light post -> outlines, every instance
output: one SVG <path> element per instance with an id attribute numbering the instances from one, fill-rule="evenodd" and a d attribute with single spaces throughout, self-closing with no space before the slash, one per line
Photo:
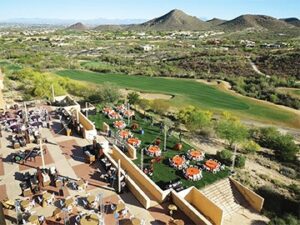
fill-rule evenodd
<path id="1" fill-rule="evenodd" d="M 141 152 L 141 169 L 143 172 L 143 164 L 144 158 L 143 160 L 144 156 L 144 150 L 142 147 Z"/>
<path id="2" fill-rule="evenodd" d="M 24 106 L 25 116 L 25 122 L 27 123 L 28 122 L 28 118 L 27 107 L 26 102 L 24 102 Z"/>
<path id="3" fill-rule="evenodd" d="M 164 151 L 166 151 L 167 135 L 167 127 L 164 123 Z"/>
<path id="4" fill-rule="evenodd" d="M 117 170 L 118 174 L 118 186 L 117 184 L 118 188 L 118 192 L 120 195 L 121 191 L 121 179 L 120 181 L 121 177 L 121 161 L 119 158 L 118 163 L 118 172 Z"/>
<path id="5" fill-rule="evenodd" d="M 17 221 L 17 225 L 21 224 L 20 223 L 20 219 L 21 221 L 23 219 L 22 212 L 20 210 L 20 204 L 19 200 L 16 200 L 15 203 L 16 217 Z"/>
<path id="6" fill-rule="evenodd" d="M 128 115 L 127 114 L 128 122 L 128 127 L 130 123 L 130 116 L 129 111 L 130 107 L 130 103 L 128 101 L 127 105 L 127 109 Z"/>
<path id="7" fill-rule="evenodd" d="M 234 151 L 232 163 L 231 168 L 231 172 L 233 175 L 234 171 L 235 163 L 237 150 L 236 143 L 234 146 Z"/>
<path id="8" fill-rule="evenodd" d="M 45 166 L 44 153 L 44 151 L 43 153 L 42 142 L 42 135 L 40 138 L 40 150 L 42 162 L 42 167 L 44 170 Z"/>
<path id="9" fill-rule="evenodd" d="M 86 110 L 86 116 L 88 119 L 88 103 L 86 101 L 86 108 L 85 106 Z"/>
<path id="10" fill-rule="evenodd" d="M 51 85 L 52 93 L 53 102 L 55 102 L 55 95 L 54 88 L 53 84 Z"/>
<path id="11" fill-rule="evenodd" d="M 62 211 L 63 211 L 64 219 L 64 225 L 70 225 L 69 214 L 68 213 L 68 209 L 67 208 L 63 208 Z"/>

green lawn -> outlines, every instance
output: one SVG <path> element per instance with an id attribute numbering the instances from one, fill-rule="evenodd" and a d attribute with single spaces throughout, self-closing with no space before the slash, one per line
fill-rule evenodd
<path id="1" fill-rule="evenodd" d="M 70 70 L 58 71 L 57 74 L 66 77 L 77 80 L 86 81 L 98 84 L 105 82 L 110 82 L 116 84 L 122 88 L 126 88 L 148 92 L 171 94 L 175 96 L 171 101 L 175 106 L 180 107 L 190 104 L 215 111 L 229 111 L 244 118 L 248 117 L 273 123 L 287 124 L 291 126 L 300 126 L 300 121 L 297 120 L 295 114 L 282 109 L 258 102 L 245 97 L 236 96 L 212 86 L 207 85 L 193 80 L 170 78 L 158 78 L 143 76 L 134 76 L 115 74 L 103 74 L 85 71 Z"/>
<path id="2" fill-rule="evenodd" d="M 178 151 L 173 150 L 174 144 L 178 143 L 178 139 L 172 135 L 167 139 L 167 151 L 162 154 L 163 158 L 162 162 L 156 163 L 154 165 L 154 173 L 151 179 L 161 187 L 163 187 L 165 183 L 175 179 L 180 178 L 184 186 L 188 187 L 193 186 L 201 188 L 218 180 L 226 177 L 229 175 L 229 171 L 227 169 L 218 173 L 214 174 L 204 171 L 203 172 L 203 178 L 199 181 L 189 181 L 185 179 L 182 172 L 173 168 L 168 165 L 168 159 L 178 154 L 184 154 L 188 150 L 193 147 L 188 144 L 183 142 L 183 150 L 178 152 Z M 141 161 L 141 157 L 140 150 L 151 145 L 158 136 L 162 141 L 161 146 L 159 147 L 163 148 L 163 134 L 160 133 L 160 127 L 151 125 L 149 121 L 144 120 L 141 115 L 136 115 L 136 121 L 145 131 L 144 136 L 136 132 L 133 132 L 134 136 L 139 138 L 142 142 L 140 147 L 137 152 L 137 159 L 133 161 L 136 165 L 140 165 Z M 102 129 L 102 123 L 105 122 L 109 124 L 112 129 L 114 120 L 110 120 L 103 114 L 98 113 L 95 115 L 90 115 L 89 117 L 95 124 L 97 129 Z M 144 155 L 144 165 L 150 165 L 150 160 L 153 158 L 146 155 Z M 212 156 L 207 156 L 208 159 Z"/>

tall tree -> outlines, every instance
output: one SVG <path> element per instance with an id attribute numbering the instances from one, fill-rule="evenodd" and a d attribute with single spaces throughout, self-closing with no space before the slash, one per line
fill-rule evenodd
<path id="1" fill-rule="evenodd" d="M 212 114 L 210 111 L 203 111 L 197 108 L 191 106 L 179 111 L 178 115 L 178 119 L 182 122 L 184 123 L 187 128 L 188 129 L 193 132 L 197 132 L 203 129 L 204 128 L 211 126 Z"/>
<path id="2" fill-rule="evenodd" d="M 241 124 L 240 120 L 235 117 L 234 117 L 227 113 L 224 113 L 222 119 L 218 122 L 216 127 L 216 131 L 220 138 L 227 140 L 229 144 L 231 149 L 234 149 L 234 151 L 232 163 L 231 172 L 233 172 L 235 165 L 236 154 L 237 148 L 237 143 L 241 143 L 242 142 L 246 139 L 248 135 L 248 131 L 246 127 L 242 124 Z"/>
<path id="3" fill-rule="evenodd" d="M 216 131 L 219 137 L 226 140 L 232 149 L 234 144 L 240 143 L 246 139 L 248 135 L 248 131 L 246 127 L 240 122 L 240 120 L 235 117 L 234 117 L 227 113 L 224 113 L 222 119 L 217 123 L 216 127 Z"/>
<path id="4" fill-rule="evenodd" d="M 131 105 L 135 105 L 139 103 L 140 99 L 140 95 L 136 92 L 132 92 L 128 93 L 127 97 L 128 101 Z"/>

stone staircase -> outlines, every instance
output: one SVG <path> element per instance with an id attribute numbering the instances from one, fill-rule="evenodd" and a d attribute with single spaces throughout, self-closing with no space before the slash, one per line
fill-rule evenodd
<path id="1" fill-rule="evenodd" d="M 240 209 L 247 205 L 247 203 L 245 199 L 244 198 L 230 181 L 229 178 L 227 178 L 216 183 L 208 186 L 203 189 L 201 189 L 201 192 L 209 199 L 222 209 L 224 214 L 223 213 L 224 218 L 229 217 Z"/>

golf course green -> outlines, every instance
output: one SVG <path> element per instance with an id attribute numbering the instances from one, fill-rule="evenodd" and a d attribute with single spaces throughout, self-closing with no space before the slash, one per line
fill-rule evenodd
<path id="1" fill-rule="evenodd" d="M 206 109 L 219 112 L 224 111 L 229 111 L 241 117 L 254 119 L 267 122 L 288 125 L 294 127 L 300 127 L 300 122 L 295 113 L 282 109 L 281 108 L 253 100 L 249 98 L 235 95 L 219 89 L 213 86 L 200 83 L 194 80 L 173 78 L 150 77 L 144 76 L 134 76 L 118 74 L 104 74 L 86 71 L 76 70 L 64 70 L 56 72 L 58 75 L 72 79 L 89 82 L 96 84 L 107 82 L 113 83 L 122 88 L 126 88 L 145 92 L 160 93 L 174 95 L 175 97 L 170 100 L 172 104 L 180 108 L 187 105 L 194 105 Z"/>

